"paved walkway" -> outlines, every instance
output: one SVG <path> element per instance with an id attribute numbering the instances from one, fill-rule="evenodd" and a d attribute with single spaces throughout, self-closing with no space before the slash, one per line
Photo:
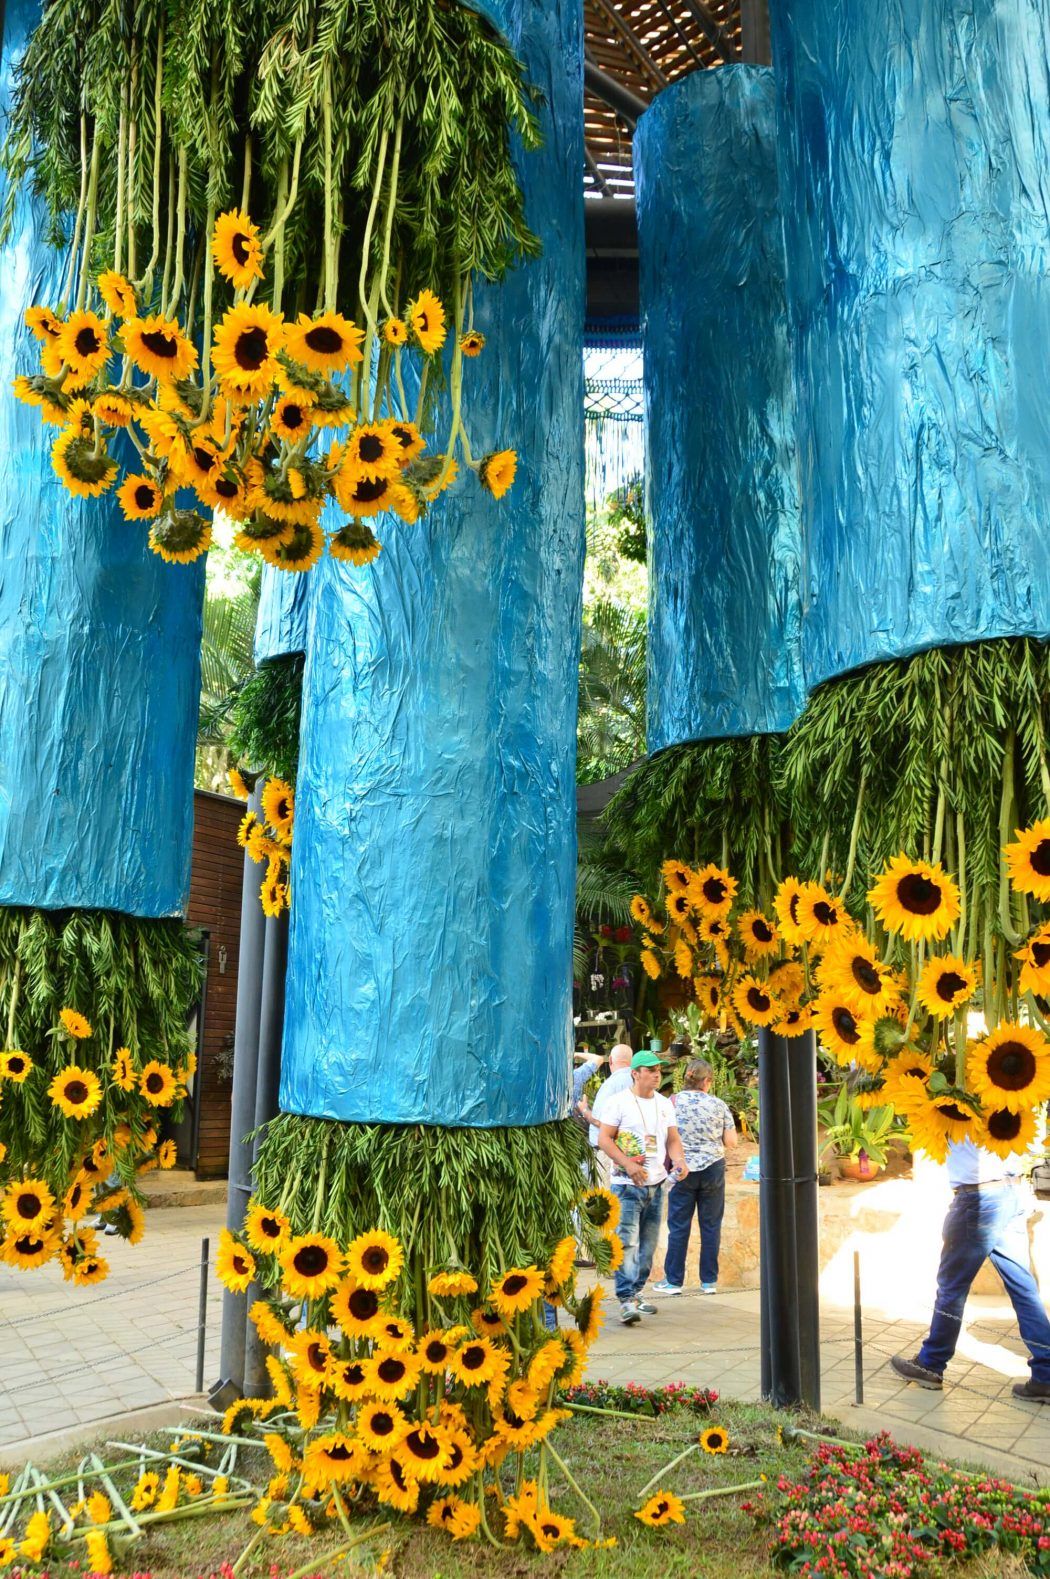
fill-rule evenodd
<path id="1" fill-rule="evenodd" d="M 194 1391 L 201 1237 L 209 1234 L 214 1249 L 225 1215 L 221 1202 L 149 1211 L 145 1239 L 135 1247 L 109 1239 L 110 1278 L 91 1290 L 72 1290 L 54 1266 L 26 1274 L 0 1267 L 0 1450 L 44 1433 L 96 1422 L 115 1412 L 188 1396 Z M 899 1284 L 892 1313 L 865 1304 L 865 1408 L 855 1408 L 852 1312 L 826 1299 L 821 1317 L 824 1411 L 864 1430 L 884 1428 L 929 1450 L 996 1468 L 1015 1477 L 1044 1481 L 1050 1460 L 1050 1408 L 1018 1404 L 1009 1399 L 1010 1384 L 1028 1372 L 1006 1295 L 977 1297 L 969 1304 L 967 1327 L 943 1395 L 900 1384 L 887 1363 L 896 1350 L 913 1353 L 925 1326 L 921 1308 L 902 1320 Z M 631 1330 L 618 1326 L 615 1304 L 592 1356 L 591 1375 L 613 1381 L 655 1383 L 683 1380 L 716 1387 L 724 1397 L 757 1398 L 759 1389 L 759 1294 L 753 1289 L 728 1291 L 713 1298 L 690 1292 L 660 1303 L 659 1313 Z M 209 1282 L 205 1385 L 217 1378 L 221 1289 L 212 1272 Z"/>

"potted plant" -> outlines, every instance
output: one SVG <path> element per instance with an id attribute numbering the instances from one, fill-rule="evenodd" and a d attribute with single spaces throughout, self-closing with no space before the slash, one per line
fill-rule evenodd
<path id="1" fill-rule="evenodd" d="M 821 1156 L 830 1154 L 838 1160 L 840 1176 L 862 1181 L 874 1179 L 885 1165 L 890 1137 L 896 1121 L 894 1109 L 890 1107 L 862 1108 L 844 1083 L 833 1102 L 830 1098 L 819 1106 L 818 1117 L 826 1132 Z"/>

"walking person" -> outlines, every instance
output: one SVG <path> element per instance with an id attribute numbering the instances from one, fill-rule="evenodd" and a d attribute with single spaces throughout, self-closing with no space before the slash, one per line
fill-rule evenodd
<path id="1" fill-rule="evenodd" d="M 668 1196 L 668 1240 L 663 1279 L 652 1287 L 655 1295 L 672 1296 L 681 1294 L 693 1215 L 698 1219 L 700 1238 L 699 1273 L 702 1293 L 713 1296 L 717 1291 L 721 1232 L 725 1203 L 725 1150 L 737 1146 L 737 1132 L 730 1108 L 719 1098 L 711 1094 L 713 1071 L 705 1059 L 693 1058 L 687 1068 L 682 1089 L 673 1100 L 677 1126 L 689 1171 L 685 1177 L 673 1185 Z"/>
<path id="2" fill-rule="evenodd" d="M 614 1275 L 615 1290 L 621 1306 L 620 1317 L 624 1325 L 635 1325 L 643 1315 L 656 1315 L 657 1308 L 640 1297 L 650 1274 L 663 1213 L 663 1186 L 668 1176 L 664 1158 L 670 1158 L 674 1178 L 685 1178 L 688 1170 L 671 1103 L 658 1092 L 662 1063 L 652 1052 L 644 1051 L 632 1056 L 630 1087 L 607 1098 L 600 1111 L 599 1146 L 612 1162 L 611 1189 L 621 1203 L 619 1233 L 623 1246 L 623 1262 Z"/>
<path id="3" fill-rule="evenodd" d="M 1015 1384 L 1011 1392 L 1020 1400 L 1050 1404 L 1050 1322 L 1030 1265 L 1026 1220 L 1031 1209 L 1017 1153 L 1005 1160 L 967 1140 L 950 1144 L 947 1162 L 948 1178 L 954 1192 L 944 1225 L 934 1311 L 929 1333 L 913 1360 L 897 1354 L 890 1361 L 896 1374 L 931 1391 L 943 1388 L 943 1374 L 957 1347 L 967 1295 L 984 1260 L 989 1258 L 1002 1279 L 1016 1315 L 1021 1336 L 1030 1353 L 1030 1379 Z"/>
<path id="4" fill-rule="evenodd" d="M 609 1073 L 596 1092 L 592 1108 L 588 1106 L 584 1097 L 576 1102 L 576 1111 L 588 1124 L 589 1142 L 595 1153 L 595 1159 L 602 1182 L 608 1182 L 609 1160 L 599 1148 L 599 1128 L 601 1107 L 610 1097 L 630 1087 L 631 1081 L 630 1063 L 634 1055 L 629 1043 L 616 1043 L 609 1053 Z"/>

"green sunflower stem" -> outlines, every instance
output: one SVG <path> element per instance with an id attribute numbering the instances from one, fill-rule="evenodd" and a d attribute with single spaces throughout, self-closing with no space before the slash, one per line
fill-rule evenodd
<path id="1" fill-rule="evenodd" d="M 80 164 L 81 168 L 79 196 L 68 262 L 63 274 L 62 288 L 57 310 L 60 317 L 64 317 L 69 297 L 74 287 L 77 276 L 77 263 L 86 208 L 88 180 L 87 133 L 86 115 L 82 112 L 80 116 Z"/>
<path id="2" fill-rule="evenodd" d="M 376 334 L 376 318 L 367 287 L 372 236 L 383 184 L 389 135 L 388 127 L 383 129 L 377 154 L 376 170 L 363 239 L 358 284 L 358 294 L 361 308 L 365 315 L 368 327 L 367 344 L 363 367 L 369 369 L 371 349 Z"/>
<path id="3" fill-rule="evenodd" d="M 576 1495 L 589 1511 L 593 1519 L 595 1538 L 600 1537 L 602 1526 L 601 1514 L 595 1505 L 581 1488 L 552 1442 L 547 1438 L 545 1444 L 551 1457 L 562 1473 Z"/>
<path id="4" fill-rule="evenodd" d="M 114 228 L 113 268 L 116 272 L 121 273 L 123 253 L 125 210 L 125 182 L 126 160 L 127 122 L 126 110 L 129 84 L 125 83 L 122 90 L 118 133 L 116 214 Z"/>
<path id="5" fill-rule="evenodd" d="M 849 845 L 846 868 L 843 883 L 838 896 L 841 903 L 845 902 L 852 880 L 855 865 L 867 779 L 867 764 L 865 764 L 861 773 Z M 766 810 L 768 817 L 768 806 Z"/>
<path id="6" fill-rule="evenodd" d="M 336 303 L 334 276 L 333 184 L 332 167 L 332 92 L 330 71 L 326 63 L 323 80 L 322 102 L 324 152 L 324 237 L 323 260 L 323 297 L 325 310 L 329 312 L 334 310 Z"/>
<path id="7" fill-rule="evenodd" d="M 90 275 L 90 259 L 94 236 L 97 212 L 99 170 L 101 149 L 101 140 L 96 129 L 96 134 L 93 138 L 87 193 L 82 258 L 76 302 L 77 310 L 83 309 L 87 294 Z"/>
<path id="8" fill-rule="evenodd" d="M 1011 945 L 1016 946 L 1022 941 L 1013 926 L 1010 901 L 1010 889 L 1005 859 L 1001 849 L 1009 842 L 1011 830 L 1016 814 L 1014 780 L 1014 762 L 1016 742 L 1015 732 L 1011 729 L 1007 734 L 1004 749 L 1003 772 L 998 835 L 1000 848 L 999 865 L 999 925 L 1003 936 Z"/>
<path id="9" fill-rule="evenodd" d="M 329 1564 L 344 1556 L 349 1551 L 370 1539 L 389 1532 L 393 1526 L 388 1522 L 367 1529 L 335 1548 L 328 1551 L 319 1558 L 313 1558 L 301 1567 L 288 1575 L 286 1579 L 306 1579 L 306 1575 L 312 1575 L 325 1570 Z"/>
<path id="10" fill-rule="evenodd" d="M 380 300 L 388 315 L 393 317 L 393 311 L 388 293 L 388 280 L 390 263 L 392 228 L 397 199 L 404 120 L 400 116 L 396 126 L 390 183 L 385 220 L 382 259 L 380 273 Z"/>
<path id="11" fill-rule="evenodd" d="M 184 282 L 184 247 L 186 224 L 186 217 L 188 162 L 186 148 L 180 148 L 178 154 L 176 234 L 174 238 L 175 252 L 174 272 L 169 294 L 165 300 L 164 311 L 168 317 L 173 315 L 182 293 Z"/>
<path id="12" fill-rule="evenodd" d="M 767 1484 L 766 1479 L 757 1479 L 731 1486 L 712 1488 L 682 1495 L 679 1500 L 683 1502 L 710 1500 L 760 1488 Z"/>
<path id="13" fill-rule="evenodd" d="M 667 1474 L 699 1449 L 699 1442 L 693 1442 L 668 1463 L 661 1468 L 637 1494 L 640 1502 Z"/>
<path id="14" fill-rule="evenodd" d="M 6 1046 L 9 1051 L 15 1047 L 15 1025 L 19 993 L 21 966 L 21 958 L 17 952 L 15 958 L 8 1017 Z"/>
<path id="15" fill-rule="evenodd" d="M 141 278 L 134 282 L 147 299 L 151 296 L 153 279 L 159 257 L 161 229 L 160 216 L 160 197 L 162 181 L 163 155 L 163 114 L 162 101 L 164 46 L 164 18 L 159 23 L 154 78 L 154 134 L 152 168 L 152 245 L 149 259 Z"/>

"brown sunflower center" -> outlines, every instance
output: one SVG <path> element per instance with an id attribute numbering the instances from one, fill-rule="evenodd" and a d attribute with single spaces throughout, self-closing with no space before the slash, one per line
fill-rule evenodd
<path id="1" fill-rule="evenodd" d="M 831 926 L 837 924 L 837 909 L 826 900 L 817 900 L 813 906 L 813 915 L 821 926 Z"/>
<path id="2" fill-rule="evenodd" d="M 79 1078 L 68 1080 L 64 1088 L 65 1100 L 72 1105 L 81 1105 L 87 1100 L 89 1093 L 87 1085 L 83 1080 Z"/>
<path id="3" fill-rule="evenodd" d="M 157 1071 L 153 1071 L 148 1074 L 146 1078 L 146 1090 L 152 1094 L 157 1094 L 163 1091 L 165 1083 L 163 1075 Z"/>
<path id="4" fill-rule="evenodd" d="M 513 1274 L 504 1279 L 503 1286 L 503 1294 L 509 1297 L 514 1297 L 522 1292 L 527 1286 L 528 1282 L 527 1278 L 520 1274 Z"/>
<path id="5" fill-rule="evenodd" d="M 306 344 L 311 350 L 324 355 L 335 355 L 343 350 L 343 341 L 342 336 L 337 329 L 327 325 L 315 325 L 307 331 L 304 338 Z"/>
<path id="6" fill-rule="evenodd" d="M 244 1276 L 250 1271 L 249 1264 L 244 1257 L 234 1253 L 232 1257 L 232 1266 L 235 1273 L 239 1276 Z"/>
<path id="7" fill-rule="evenodd" d="M 101 348 L 102 342 L 97 332 L 90 326 L 82 326 L 75 335 L 74 343 L 77 354 L 82 357 L 87 357 L 93 355 Z"/>
<path id="8" fill-rule="evenodd" d="M 549 1538 L 557 1539 L 561 1533 L 560 1527 L 556 1524 L 550 1522 L 546 1522 L 541 1525 L 542 1533 Z"/>
<path id="9" fill-rule="evenodd" d="M 428 332 L 429 323 L 428 314 L 424 311 L 419 311 L 416 316 L 415 323 L 416 321 L 417 331 L 421 334 Z"/>
<path id="10" fill-rule="evenodd" d="M 242 267 L 248 262 L 251 255 L 248 236 L 244 233 L 238 231 L 231 237 L 230 248 L 236 263 Z"/>
<path id="11" fill-rule="evenodd" d="M 198 469 L 206 473 L 214 469 L 218 463 L 217 458 L 212 452 L 199 446 L 193 446 L 193 458 Z"/>
<path id="12" fill-rule="evenodd" d="M 477 1345 L 468 1345 L 461 1353 L 460 1360 L 465 1370 L 472 1371 L 482 1368 L 486 1358 L 485 1350 Z"/>
<path id="13" fill-rule="evenodd" d="M 992 1138 L 1000 1142 L 1007 1142 L 1015 1140 L 1021 1131 L 1023 1120 L 1022 1115 L 1006 1110 L 998 1110 L 991 1113 L 987 1119 L 987 1129 Z"/>
<path id="14" fill-rule="evenodd" d="M 881 978 L 876 968 L 869 960 L 862 956 L 854 956 L 851 965 L 851 973 L 858 986 L 866 993 L 873 996 L 878 995 L 882 985 Z"/>
<path id="15" fill-rule="evenodd" d="M 654 1516 L 658 1518 L 662 1517 L 669 1511 L 669 1505 L 665 1500 L 661 1500 L 656 1505 L 654 1512 Z"/>
<path id="16" fill-rule="evenodd" d="M 453 1441 L 449 1449 L 448 1466 L 449 1471 L 454 1471 L 458 1469 L 464 1458 L 463 1450 L 459 1443 Z"/>
<path id="17" fill-rule="evenodd" d="M 304 418 L 303 408 L 296 404 L 288 403 L 283 407 L 282 419 L 284 426 L 290 429 L 295 429 L 302 425 Z"/>
<path id="18" fill-rule="evenodd" d="M 715 920 L 709 923 L 708 930 L 708 935 L 713 938 L 717 937 L 723 934 L 725 929 L 722 921 Z"/>
<path id="19" fill-rule="evenodd" d="M 442 1506 L 440 1516 L 443 1522 L 451 1521 L 455 1514 L 455 1509 L 451 1502 L 446 1501 Z"/>
<path id="20" fill-rule="evenodd" d="M 768 1011 L 771 1005 L 771 999 L 757 987 L 753 986 L 748 989 L 746 996 L 747 1002 L 750 1008 L 757 1012 L 764 1013 Z"/>
<path id="21" fill-rule="evenodd" d="M 141 336 L 141 343 L 153 356 L 166 359 L 174 359 L 178 352 L 178 341 L 175 337 L 160 330 L 155 329 L 143 332 Z"/>
<path id="22" fill-rule="evenodd" d="M 389 1464 L 389 1472 L 396 1488 L 402 1492 L 406 1492 L 408 1488 L 408 1478 L 404 1467 L 395 1459 L 390 1459 Z"/>
<path id="23" fill-rule="evenodd" d="M 965 980 L 959 973 L 950 970 L 941 973 L 938 977 L 936 985 L 936 991 L 939 998 L 949 1003 L 960 993 L 965 990 L 967 984 Z"/>
<path id="24" fill-rule="evenodd" d="M 440 1340 L 433 1340 L 426 1345 L 425 1354 L 428 1363 L 435 1364 L 443 1362 L 448 1353 L 448 1346 Z"/>
<path id="25" fill-rule="evenodd" d="M 928 916 L 934 914 L 939 908 L 942 902 L 942 891 L 940 885 L 921 873 L 908 873 L 900 879 L 897 885 L 897 898 L 902 908 L 911 914 Z"/>
<path id="26" fill-rule="evenodd" d="M 378 478 L 370 481 L 359 479 L 354 488 L 353 499 L 361 503 L 373 503 L 382 498 L 388 490 L 390 485 L 389 480 L 385 478 Z"/>
<path id="27" fill-rule="evenodd" d="M 1050 839 L 1044 839 L 1032 849 L 1029 859 L 1033 870 L 1040 876 L 1045 877 L 1050 876 Z"/>
<path id="28" fill-rule="evenodd" d="M 146 509 L 151 508 L 155 500 L 155 491 L 151 484 L 140 484 L 135 487 L 134 494 L 135 506 L 140 509 Z M 126 1074 L 126 1066 L 122 1064 L 119 1071 L 119 1077 L 124 1078 Z"/>
<path id="29" fill-rule="evenodd" d="M 369 1421 L 369 1429 L 373 1435 L 382 1437 L 392 1433 L 395 1428 L 395 1421 L 393 1415 L 387 1411 L 376 1410 L 371 1415 Z"/>
<path id="30" fill-rule="evenodd" d="M 282 1235 L 281 1225 L 274 1217 L 264 1216 L 259 1219 L 258 1229 L 261 1235 L 265 1238 L 277 1240 Z"/>
<path id="31" fill-rule="evenodd" d="M 270 349 L 266 330 L 260 325 L 255 325 L 239 334 L 234 346 L 234 357 L 239 367 L 248 372 L 256 372 L 268 358 Z"/>
<path id="32" fill-rule="evenodd" d="M 356 1289 L 351 1293 L 348 1303 L 349 1310 L 354 1319 L 364 1322 L 373 1319 L 378 1312 L 379 1304 L 377 1295 L 374 1290 Z"/>
<path id="33" fill-rule="evenodd" d="M 327 1350 L 317 1341 L 309 1345 L 307 1351 L 307 1360 L 310 1368 L 322 1374 L 326 1370 L 328 1355 Z"/>
<path id="34" fill-rule="evenodd" d="M 987 1062 L 987 1074 L 992 1083 L 1000 1089 L 1014 1091 L 1025 1089 L 1031 1083 L 1036 1071 L 1036 1059 L 1030 1048 L 1020 1041 L 1008 1040 L 1000 1043 L 989 1056 Z"/>
<path id="35" fill-rule="evenodd" d="M 951 1122 L 966 1123 L 972 1122 L 973 1117 L 972 1113 L 962 1109 L 954 1102 L 949 1101 L 937 1104 L 936 1110 L 942 1117 Z"/>
<path id="36" fill-rule="evenodd" d="M 43 1208 L 42 1198 L 33 1192 L 27 1191 L 19 1194 L 16 1199 L 16 1214 L 25 1220 L 32 1220 L 41 1215 Z"/>
<path id="37" fill-rule="evenodd" d="M 83 1196 L 83 1188 L 79 1183 L 75 1183 L 70 1190 L 68 1200 L 70 1209 L 75 1209 L 80 1203 Z"/>
<path id="38" fill-rule="evenodd" d="M 368 1246 L 362 1255 L 361 1260 L 362 1268 L 371 1275 L 378 1275 L 386 1270 L 390 1259 L 388 1251 L 384 1246 Z M 278 813 L 280 820 L 285 820 L 287 816 L 287 808 L 283 803 Z"/>
<path id="39" fill-rule="evenodd" d="M 707 877 L 702 884 L 702 892 L 706 902 L 715 905 L 723 903 L 726 895 L 726 885 L 724 881 L 715 877 Z"/>
<path id="40" fill-rule="evenodd" d="M 773 940 L 773 930 L 763 918 L 756 918 L 752 923 L 751 931 L 755 941 L 765 945 Z"/>
<path id="41" fill-rule="evenodd" d="M 856 1019 L 848 1009 L 842 1006 L 836 1006 L 831 1013 L 831 1020 L 835 1030 L 841 1039 L 850 1045 L 854 1045 L 860 1041 L 860 1035 L 858 1031 Z"/>
<path id="42" fill-rule="evenodd" d="M 441 1456 L 441 1446 L 437 1439 L 428 1431 L 424 1429 L 416 1429 L 409 1433 L 405 1440 L 406 1446 L 413 1456 L 424 1461 L 431 1461 Z"/>
<path id="43" fill-rule="evenodd" d="M 352 1457 L 352 1449 L 346 1443 L 338 1442 L 330 1445 L 326 1450 L 326 1455 L 331 1461 L 342 1464 L 350 1461 Z"/>
<path id="44" fill-rule="evenodd" d="M 312 1278 L 323 1275 L 328 1269 L 330 1260 L 329 1253 L 323 1246 L 310 1244 L 300 1247 L 292 1258 L 295 1270 L 300 1276 Z"/>
<path id="45" fill-rule="evenodd" d="M 44 1240 L 26 1234 L 15 1241 L 15 1248 L 18 1253 L 24 1256 L 38 1255 L 44 1247 Z"/>
<path id="46" fill-rule="evenodd" d="M 1031 954 L 1033 963 L 1040 969 L 1044 969 L 1050 961 L 1050 943 L 1042 942 L 1034 942 L 1031 946 Z"/>
<path id="47" fill-rule="evenodd" d="M 792 922 L 797 924 L 799 895 L 796 893 L 790 897 L 788 908 L 790 917 Z"/>
<path id="48" fill-rule="evenodd" d="M 221 475 L 214 483 L 215 491 L 221 498 L 230 499 L 237 497 L 239 490 L 239 486 L 236 480 Z"/>
<path id="49" fill-rule="evenodd" d="M 25 1060 L 21 1055 L 15 1054 L 10 1054 L 7 1060 L 7 1068 L 9 1073 L 18 1074 L 22 1073 L 26 1065 Z"/>
<path id="50" fill-rule="evenodd" d="M 390 430 L 393 436 L 404 450 L 410 448 L 413 442 L 413 437 L 410 431 L 406 428 L 400 425 L 396 425 Z"/>
<path id="51" fill-rule="evenodd" d="M 395 1356 L 387 1356 L 379 1362 L 376 1374 L 383 1383 L 387 1385 L 399 1383 L 404 1377 L 408 1368 L 404 1361 Z"/>

